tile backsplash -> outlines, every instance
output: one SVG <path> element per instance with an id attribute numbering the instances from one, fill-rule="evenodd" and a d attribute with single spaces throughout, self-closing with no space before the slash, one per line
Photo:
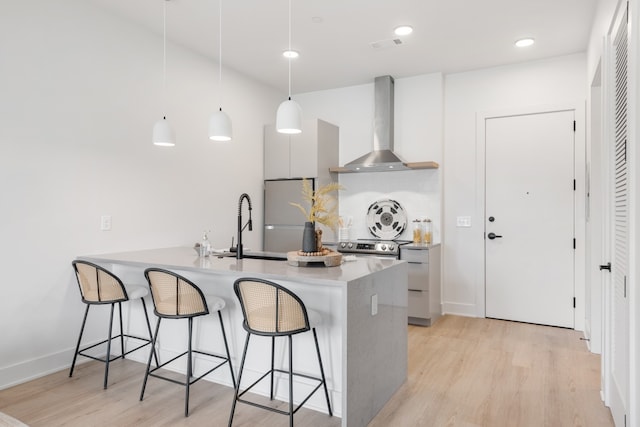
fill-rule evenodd
<path id="1" fill-rule="evenodd" d="M 404 171 L 360 173 L 347 173 L 339 175 L 339 182 L 346 188 L 339 193 L 340 205 L 339 209 L 341 217 L 353 219 L 350 234 L 351 239 L 374 237 L 368 229 L 366 224 L 368 208 L 373 202 L 383 199 L 391 199 L 396 201 L 403 207 L 407 217 L 407 226 L 397 239 L 412 240 L 412 220 L 417 219 L 428 218 L 432 221 L 433 243 L 440 243 L 441 217 L 441 196 L 440 169 L 435 169 Z"/>

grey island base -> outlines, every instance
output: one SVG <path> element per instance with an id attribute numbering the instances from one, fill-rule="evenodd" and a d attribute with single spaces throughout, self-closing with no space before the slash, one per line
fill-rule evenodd
<path id="1" fill-rule="evenodd" d="M 233 282 L 239 277 L 259 277 L 277 282 L 299 295 L 307 307 L 320 313 L 323 319 L 318 328 L 318 336 L 334 415 L 342 418 L 342 425 L 352 427 L 366 426 L 407 378 L 407 263 L 391 259 L 361 258 L 333 267 L 315 266 L 311 267 L 293 266 L 284 261 L 219 257 L 198 257 L 190 247 L 168 248 L 78 257 L 108 268 L 128 283 L 146 284 L 142 271 L 149 267 L 159 267 L 175 271 L 194 281 L 204 292 L 214 294 L 224 299 L 226 303 L 223 313 L 234 369 L 238 369 L 245 335 L 240 307 L 233 292 Z M 251 340 L 252 350 L 245 366 L 243 385 L 250 384 L 269 368 L 270 339 Z M 294 338 L 294 370 L 310 374 L 319 372 L 311 334 L 302 334 Z M 216 352 L 224 351 L 215 316 L 207 316 L 198 324 L 193 346 Z M 166 360 L 181 352 L 186 345 L 185 330 L 181 325 L 166 325 L 158 344 L 160 359 Z M 143 316 L 137 309 L 125 313 L 129 329 L 141 333 L 145 332 Z M 300 378 L 294 378 L 294 399 L 297 403 L 313 385 Z M 315 393 L 304 407 L 327 413 L 322 393 Z M 218 370 L 207 376 L 208 380 L 232 387 L 229 372 Z M 287 377 L 283 376 L 276 382 L 276 398 L 286 401 L 288 394 Z M 276 363 L 286 364 L 286 340 L 276 340 Z M 255 392 L 268 396 L 268 380 L 261 388 L 256 387 Z M 196 362 L 196 369 L 206 369 L 206 360 Z M 184 372 L 184 366 L 177 365 L 171 369 Z M 139 361 L 146 362 L 143 354 Z"/>

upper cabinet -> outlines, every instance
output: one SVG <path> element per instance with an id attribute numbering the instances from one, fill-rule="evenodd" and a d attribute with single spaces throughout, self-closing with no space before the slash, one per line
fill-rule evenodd
<path id="1" fill-rule="evenodd" d="M 274 125 L 266 125 L 264 129 L 264 179 L 303 178 L 318 178 L 320 182 L 330 181 L 329 168 L 338 164 L 339 148 L 339 127 L 319 119 L 304 121 L 302 133 L 294 135 L 281 134 L 277 132 Z"/>

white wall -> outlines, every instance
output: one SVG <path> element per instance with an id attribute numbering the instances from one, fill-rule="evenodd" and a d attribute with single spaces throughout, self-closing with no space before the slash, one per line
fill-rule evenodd
<path id="1" fill-rule="evenodd" d="M 444 210 L 443 227 L 445 238 L 443 249 L 444 264 L 443 279 L 443 308 L 445 312 L 473 316 L 484 316 L 484 284 L 481 276 L 484 248 L 482 216 L 483 201 L 479 199 L 477 169 L 478 156 L 483 155 L 478 150 L 476 138 L 476 114 L 494 111 L 545 105 L 578 105 L 586 100 L 585 54 L 577 54 L 547 60 L 449 75 L 445 76 L 444 175 Z M 456 228 L 456 216 L 471 216 L 472 228 Z"/>
<path id="2" fill-rule="evenodd" d="M 229 144 L 212 143 L 207 138 L 209 114 L 217 109 L 218 65 L 169 43 L 167 51 L 168 118 L 177 134 L 177 147 L 161 148 L 151 145 L 152 126 L 162 115 L 162 37 L 143 31 L 78 0 L 14 2 L 0 13 L 0 192 L 2 199 L 0 230 L 0 256 L 3 268 L 3 295 L 0 299 L 0 388 L 69 365 L 84 308 L 72 273 L 71 262 L 77 255 L 192 244 L 209 228 L 214 247 L 229 245 L 236 226 L 238 197 L 247 191 L 259 213 L 262 205 L 262 158 L 254 154 L 262 151 L 262 124 L 272 122 L 281 95 L 231 71 L 224 71 L 225 109 L 233 120 L 234 140 Z M 92 323 L 87 339 L 101 338 L 106 330 L 106 317 Z M 261 247 L 261 233 L 246 231 L 244 239 L 247 247 Z M 99 231 L 101 214 L 112 215 L 113 231 Z M 256 215 L 256 230 L 262 229 L 260 215 Z"/>
<path id="3" fill-rule="evenodd" d="M 346 189 L 340 192 L 340 214 L 353 219 L 351 238 L 371 238 L 366 226 L 367 208 L 376 200 L 390 198 L 399 202 L 405 209 L 409 225 L 399 238 L 412 239 L 410 223 L 413 219 L 427 217 L 433 220 L 434 243 L 440 241 L 441 195 L 441 170 L 416 170 L 395 172 L 344 174 L 339 175 L 339 181 Z M 442 130 L 443 80 L 442 74 L 436 73 L 395 80 L 395 152 L 406 162 L 433 161 L 442 162 Z M 374 82 L 369 84 L 302 94 L 295 97 L 302 107 L 305 117 L 318 117 L 340 127 L 340 166 L 372 150 L 373 144 Z"/>

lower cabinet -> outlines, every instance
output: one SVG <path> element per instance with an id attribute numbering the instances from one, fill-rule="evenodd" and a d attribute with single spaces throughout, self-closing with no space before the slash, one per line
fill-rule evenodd
<path id="1" fill-rule="evenodd" d="M 408 323 L 423 326 L 431 326 L 441 314 L 440 271 L 440 245 L 415 245 L 411 244 L 401 246 L 400 253 L 400 259 L 408 262 Z"/>

